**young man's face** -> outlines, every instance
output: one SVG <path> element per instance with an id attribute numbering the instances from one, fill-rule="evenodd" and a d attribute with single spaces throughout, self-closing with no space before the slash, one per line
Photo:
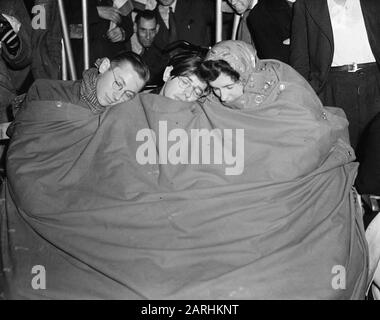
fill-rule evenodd
<path id="1" fill-rule="evenodd" d="M 136 27 L 136 31 L 137 37 L 140 43 L 144 48 L 150 48 L 158 31 L 158 25 L 156 21 L 156 19 L 152 19 L 148 20 L 141 18 L 138 23 Z"/>
<path id="2" fill-rule="evenodd" d="M 233 8 L 238 14 L 242 14 L 246 11 L 247 11 L 250 6 L 252 2 L 252 0 L 227 0 L 227 1 Z"/>
<path id="3" fill-rule="evenodd" d="M 207 87 L 207 83 L 202 81 L 194 74 L 172 77 L 169 71 L 169 75 L 166 79 L 164 74 L 164 79 L 165 83 L 162 89 L 160 94 L 171 99 L 176 100 L 190 102 L 197 100 L 203 96 Z"/>
<path id="4" fill-rule="evenodd" d="M 164 6 L 169 6 L 174 3 L 175 0 L 158 0 L 159 4 L 163 5 Z"/>
<path id="5" fill-rule="evenodd" d="M 243 84 L 239 81 L 235 81 L 228 75 L 224 73 L 221 73 L 218 78 L 210 82 L 210 86 L 213 90 L 215 94 L 220 100 L 223 104 L 227 104 L 232 102 L 242 96 L 244 92 L 244 88 Z"/>
<path id="6" fill-rule="evenodd" d="M 103 106 L 111 106 L 131 99 L 145 86 L 145 81 L 139 76 L 130 63 L 126 61 L 112 67 L 109 59 L 105 59 L 99 67 L 100 76 L 99 74 L 96 85 L 96 92 L 99 103 Z"/>

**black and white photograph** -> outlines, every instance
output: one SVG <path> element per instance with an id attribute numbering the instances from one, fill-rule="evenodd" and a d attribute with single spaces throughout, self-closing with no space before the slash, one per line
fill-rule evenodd
<path id="1" fill-rule="evenodd" d="M 0 0 L 0 300 L 107 300 L 130 301 L 129 319 L 243 319 L 243 312 L 253 312 L 248 302 L 271 301 L 380 300 L 380 0 Z M 266 312 L 276 308 L 266 305 Z"/>

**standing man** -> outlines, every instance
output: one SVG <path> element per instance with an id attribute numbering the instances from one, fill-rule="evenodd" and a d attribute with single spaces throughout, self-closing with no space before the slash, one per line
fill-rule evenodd
<path id="1" fill-rule="evenodd" d="M 134 29 L 135 33 L 131 38 L 131 43 L 132 51 L 140 55 L 149 68 L 150 72 L 150 79 L 148 84 L 153 84 L 162 85 L 162 76 L 166 66 L 168 58 L 164 56 L 159 48 L 154 42 L 154 40 L 160 28 L 160 26 L 157 21 L 156 12 L 148 10 L 138 12 L 135 18 Z"/>
<path id="2" fill-rule="evenodd" d="M 351 144 L 355 148 L 363 131 L 366 126 L 380 109 L 380 72 L 379 68 L 380 58 L 380 19 L 380 2 L 376 0 L 298 0 L 294 6 L 294 13 L 292 29 L 290 64 L 307 79 L 320 97 L 324 105 L 337 106 L 344 110 L 348 119 Z"/>
<path id="3" fill-rule="evenodd" d="M 236 40 L 240 40 L 251 44 L 255 47 L 252 37 L 251 32 L 248 27 L 247 22 L 247 20 L 251 13 L 251 11 L 256 4 L 257 4 L 257 0 L 226 0 L 228 3 L 234 10 L 237 14 L 241 15 L 241 19 L 237 32 Z"/>
<path id="4" fill-rule="evenodd" d="M 211 0 L 158 0 L 157 3 L 156 9 L 160 29 L 155 40 L 155 42 L 159 48 L 163 49 L 170 43 L 179 40 L 183 40 L 189 42 L 194 45 L 208 47 L 213 44 L 214 34 L 215 8 L 215 1 Z"/>
<path id="5" fill-rule="evenodd" d="M 247 18 L 247 25 L 250 32 L 257 51 L 257 54 L 260 59 L 276 59 L 288 64 L 289 64 L 290 48 L 290 34 L 292 22 L 292 8 L 294 0 L 259 0 L 258 4 L 253 8 Z"/>

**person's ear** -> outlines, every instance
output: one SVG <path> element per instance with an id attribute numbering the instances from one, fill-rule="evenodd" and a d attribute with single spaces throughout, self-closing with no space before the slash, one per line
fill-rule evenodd
<path id="1" fill-rule="evenodd" d="M 156 34 L 159 32 L 160 26 L 158 23 L 156 26 Z"/>
<path id="2" fill-rule="evenodd" d="M 110 59 L 108 58 L 103 58 L 103 59 L 98 68 L 99 72 L 100 73 L 102 74 L 103 73 L 109 69 L 111 65 Z"/>
<path id="3" fill-rule="evenodd" d="M 163 76 L 163 80 L 164 82 L 168 81 L 171 75 L 171 71 L 173 70 L 173 66 L 167 66 L 164 72 Z"/>

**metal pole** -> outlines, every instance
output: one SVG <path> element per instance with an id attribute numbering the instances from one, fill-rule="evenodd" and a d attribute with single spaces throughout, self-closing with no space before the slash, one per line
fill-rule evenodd
<path id="1" fill-rule="evenodd" d="M 234 18 L 232 31 L 232 35 L 231 39 L 233 40 L 236 40 L 238 29 L 241 18 L 241 16 L 237 14 L 234 14 Z"/>
<path id="2" fill-rule="evenodd" d="M 69 66 L 71 78 L 73 80 L 77 80 L 77 77 L 74 62 L 73 56 L 69 34 L 68 30 L 66 17 L 64 9 L 63 0 L 58 0 L 59 11 L 61 20 L 62 28 L 64 39 L 65 46 L 68 59 Z"/>
<path id="3" fill-rule="evenodd" d="M 216 33 L 215 31 L 216 37 L 216 43 L 222 41 L 222 22 L 223 24 L 222 17 L 222 0 L 216 0 Z"/>
<path id="4" fill-rule="evenodd" d="M 84 57 L 84 69 L 86 70 L 90 68 L 89 63 L 90 65 L 89 58 L 89 34 L 88 15 L 88 5 L 87 0 L 82 0 L 82 10 L 83 30 L 83 37 Z"/>
<path id="5" fill-rule="evenodd" d="M 68 80 L 67 69 L 67 62 L 66 51 L 63 39 L 61 40 L 62 52 L 61 51 L 62 59 L 62 80 Z"/>

